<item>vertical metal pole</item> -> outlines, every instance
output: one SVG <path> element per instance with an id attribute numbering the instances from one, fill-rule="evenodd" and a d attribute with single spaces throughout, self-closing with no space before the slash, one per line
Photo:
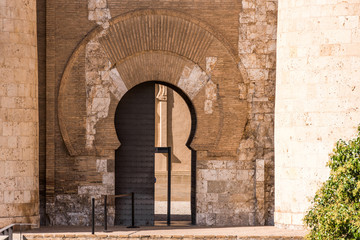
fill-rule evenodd
<path id="1" fill-rule="evenodd" d="M 107 231 L 107 195 L 105 195 L 104 198 L 104 230 Z"/>
<path id="2" fill-rule="evenodd" d="M 132 215 L 132 222 L 131 226 L 126 227 L 128 228 L 137 228 L 139 227 L 135 226 L 135 195 L 133 191 L 131 194 Z"/>
<path id="3" fill-rule="evenodd" d="M 12 225 L 9 229 L 9 240 L 13 240 L 13 227 Z"/>
<path id="4" fill-rule="evenodd" d="M 167 225 L 169 226 L 171 223 L 171 147 L 168 147 L 168 189 L 167 194 L 168 192 L 167 201 Z"/>
<path id="5" fill-rule="evenodd" d="M 92 234 L 96 233 L 95 232 L 95 198 L 92 198 Z"/>
<path id="6" fill-rule="evenodd" d="M 191 150 L 191 217 L 192 225 L 196 225 L 196 152 L 195 150 Z"/>
<path id="7" fill-rule="evenodd" d="M 135 225 L 135 218 L 134 214 L 135 216 L 134 211 L 134 192 L 131 193 L 132 201 L 132 226 L 134 229 Z"/>

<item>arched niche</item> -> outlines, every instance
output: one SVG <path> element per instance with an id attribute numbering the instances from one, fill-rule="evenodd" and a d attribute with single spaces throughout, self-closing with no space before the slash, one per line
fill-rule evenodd
<path id="1" fill-rule="evenodd" d="M 192 149 L 200 151 L 207 151 L 209 156 L 234 156 L 241 140 L 247 118 L 247 101 L 242 96 L 248 95 L 239 91 L 246 91 L 247 87 L 244 77 L 241 73 L 242 66 L 235 52 L 223 37 L 199 20 L 178 12 L 163 10 L 140 10 L 112 18 L 110 25 L 106 30 L 99 26 L 87 35 L 77 47 L 68 62 L 61 81 L 58 99 L 58 112 L 60 128 L 63 138 L 70 155 L 76 156 L 83 155 L 105 155 L 119 147 L 119 142 L 115 132 L 114 117 L 116 107 L 122 96 L 130 89 L 137 84 L 148 81 L 157 81 L 174 86 L 182 90 L 192 102 L 197 116 L 197 126 L 194 138 L 191 144 Z"/>

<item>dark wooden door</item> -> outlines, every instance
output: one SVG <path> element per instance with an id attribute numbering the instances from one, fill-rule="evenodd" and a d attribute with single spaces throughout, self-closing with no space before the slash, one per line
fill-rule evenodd
<path id="1" fill-rule="evenodd" d="M 128 91 L 122 98 L 117 107 L 115 117 L 115 126 L 121 145 L 116 151 L 115 156 L 115 194 L 125 194 L 135 192 L 135 224 L 139 226 L 144 225 L 154 225 L 154 152 L 155 130 L 155 83 L 143 83 Z M 115 201 L 115 224 L 131 226 L 131 200 L 129 196 L 125 198 L 120 198 Z"/>

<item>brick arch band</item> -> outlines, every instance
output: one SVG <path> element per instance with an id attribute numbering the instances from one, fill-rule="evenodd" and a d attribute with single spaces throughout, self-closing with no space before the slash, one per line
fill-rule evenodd
<path id="1" fill-rule="evenodd" d="M 238 92 L 247 89 L 243 67 L 234 50 L 228 42 L 208 25 L 194 18 L 178 12 L 163 10 L 139 10 L 116 17 L 111 20 L 108 28 L 98 27 L 88 34 L 77 47 L 68 62 L 61 80 L 58 99 L 58 114 L 61 133 L 69 153 L 74 156 L 108 155 L 120 146 L 115 132 L 114 117 L 116 107 L 122 96 L 130 89 L 138 84 L 148 81 L 158 81 L 175 86 L 183 91 L 192 102 L 196 112 L 197 120 L 197 126 L 195 135 L 191 145 L 194 150 L 207 151 L 208 156 L 235 156 L 238 146 L 243 134 L 247 116 L 247 107 L 246 94 Z"/>

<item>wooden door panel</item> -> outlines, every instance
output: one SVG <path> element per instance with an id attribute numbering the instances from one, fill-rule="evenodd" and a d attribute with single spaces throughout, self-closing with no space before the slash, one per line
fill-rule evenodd
<path id="1" fill-rule="evenodd" d="M 135 225 L 154 225 L 154 152 L 155 130 L 155 83 L 145 83 L 137 86 L 124 95 L 117 108 L 115 118 L 115 124 L 117 133 L 121 144 L 120 148 L 116 150 L 115 157 L 115 194 L 125 194 L 135 192 Z M 115 224 L 131 226 L 131 197 L 117 199 L 115 202 Z"/>

